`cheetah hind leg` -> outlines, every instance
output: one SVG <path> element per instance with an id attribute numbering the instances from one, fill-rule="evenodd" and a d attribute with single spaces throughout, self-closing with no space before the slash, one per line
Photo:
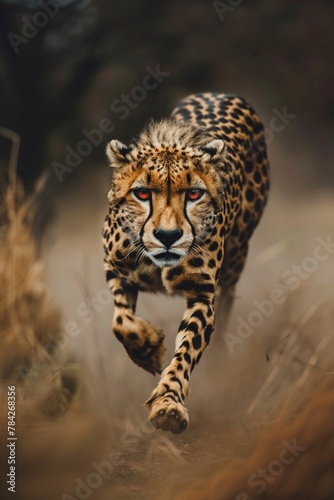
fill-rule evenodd
<path id="1" fill-rule="evenodd" d="M 215 309 L 216 313 L 215 332 L 213 336 L 213 342 L 215 346 L 222 346 L 224 341 L 224 334 L 226 333 L 231 314 L 235 296 L 235 285 L 226 290 L 226 291 L 219 287 L 216 294 L 216 302 Z"/>

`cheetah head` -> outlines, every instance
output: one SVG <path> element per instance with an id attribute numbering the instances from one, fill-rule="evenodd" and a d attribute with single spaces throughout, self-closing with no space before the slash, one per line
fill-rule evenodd
<path id="1" fill-rule="evenodd" d="M 137 142 L 128 147 L 116 139 L 107 144 L 107 152 L 112 168 L 112 179 L 108 199 L 118 223 L 132 243 L 132 249 L 148 257 L 156 265 L 160 267 L 178 265 L 188 254 L 196 254 L 196 250 L 209 238 L 216 224 L 217 218 L 222 209 L 223 195 L 223 185 L 220 174 L 224 164 L 223 152 L 224 148 L 224 141 L 217 139 L 200 144 L 193 130 L 163 121 L 161 124 L 152 123 L 149 130 L 144 131 Z"/>

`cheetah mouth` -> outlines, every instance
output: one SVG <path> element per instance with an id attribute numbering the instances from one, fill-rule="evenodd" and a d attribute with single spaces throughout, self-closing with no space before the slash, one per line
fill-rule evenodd
<path id="1" fill-rule="evenodd" d="M 160 260 L 167 261 L 171 261 L 180 259 L 181 256 L 180 255 L 173 252 L 167 251 L 154 256 L 155 259 Z"/>

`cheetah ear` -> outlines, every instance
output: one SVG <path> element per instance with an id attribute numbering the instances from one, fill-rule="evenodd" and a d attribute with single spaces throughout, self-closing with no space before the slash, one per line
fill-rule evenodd
<path id="1" fill-rule="evenodd" d="M 204 153 L 203 158 L 203 160 L 207 160 L 208 161 L 216 159 L 220 156 L 221 156 L 224 150 L 225 146 L 225 144 L 223 140 L 219 139 L 214 139 L 205 145 L 200 147 L 200 151 Z"/>
<path id="2" fill-rule="evenodd" d="M 107 145 L 106 149 L 106 153 L 110 161 L 111 167 L 116 166 L 120 163 L 125 164 L 128 160 L 127 155 L 131 152 L 132 148 L 129 146 L 127 146 L 120 141 L 116 140 L 111 140 Z"/>

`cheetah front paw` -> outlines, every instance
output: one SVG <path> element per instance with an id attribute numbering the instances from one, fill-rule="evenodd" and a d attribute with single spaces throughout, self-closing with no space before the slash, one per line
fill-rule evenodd
<path id="1" fill-rule="evenodd" d="M 164 338 L 163 332 L 152 325 L 141 320 L 132 323 L 133 332 L 131 332 L 126 336 L 124 336 L 124 346 L 129 356 L 133 362 L 154 375 L 157 373 L 161 373 L 163 357 L 166 349 L 163 342 Z"/>
<path id="2" fill-rule="evenodd" d="M 188 426 L 189 420 L 188 412 L 183 404 L 168 400 L 164 398 L 160 398 L 155 400 L 151 407 L 149 418 L 152 424 L 155 428 L 164 430 L 165 431 L 170 431 L 176 434 L 181 433 Z M 145 404 L 150 407 L 150 399 Z"/>

